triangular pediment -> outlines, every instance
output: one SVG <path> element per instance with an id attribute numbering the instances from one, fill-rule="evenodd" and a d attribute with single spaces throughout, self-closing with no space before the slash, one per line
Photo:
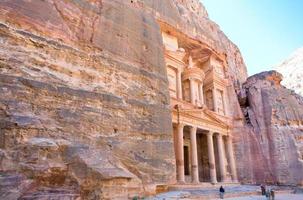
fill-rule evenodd
<path id="1" fill-rule="evenodd" d="M 190 117 L 198 118 L 204 121 L 214 123 L 212 124 L 217 124 L 218 126 L 225 127 L 229 127 L 229 125 L 228 120 L 220 119 L 219 116 L 218 117 L 216 113 L 207 109 L 183 109 L 185 110 L 180 110 L 180 113 L 187 115 L 188 117 L 192 116 Z M 224 118 L 226 117 L 221 117 Z"/>

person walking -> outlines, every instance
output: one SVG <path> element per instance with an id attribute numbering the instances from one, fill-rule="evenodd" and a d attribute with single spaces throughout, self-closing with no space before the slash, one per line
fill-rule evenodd
<path id="1" fill-rule="evenodd" d="M 275 192 L 272 188 L 270 191 L 271 200 L 275 200 Z"/>
<path id="2" fill-rule="evenodd" d="M 225 188 L 224 190 L 223 186 L 221 186 L 219 190 L 220 194 L 220 198 L 223 199 L 224 199 Z"/>
<path id="3" fill-rule="evenodd" d="M 271 198 L 271 194 L 269 188 L 266 192 L 266 196 L 265 194 L 267 200 L 270 200 Z"/>
<path id="4" fill-rule="evenodd" d="M 262 196 L 265 196 L 266 194 L 266 186 L 262 184 L 261 186 L 261 190 Z"/>

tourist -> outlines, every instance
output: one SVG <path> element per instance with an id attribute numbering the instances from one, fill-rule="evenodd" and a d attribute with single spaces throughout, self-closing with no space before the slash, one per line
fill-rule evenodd
<path id="1" fill-rule="evenodd" d="M 220 192 L 220 198 L 223 199 L 224 199 L 224 195 L 225 191 L 222 185 L 219 190 Z"/>
<path id="2" fill-rule="evenodd" d="M 271 199 L 271 194 L 269 188 L 266 192 L 266 199 L 269 200 Z"/>
<path id="3" fill-rule="evenodd" d="M 273 189 L 271 189 L 270 192 L 271 200 L 274 200 L 275 198 L 275 193 Z"/>
<path id="4" fill-rule="evenodd" d="M 266 186 L 262 184 L 261 186 L 261 190 L 262 196 L 265 196 L 266 194 Z"/>

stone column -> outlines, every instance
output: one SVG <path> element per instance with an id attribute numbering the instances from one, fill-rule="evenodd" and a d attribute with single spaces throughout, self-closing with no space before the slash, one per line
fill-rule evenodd
<path id="1" fill-rule="evenodd" d="M 210 178 L 212 183 L 217 183 L 216 171 L 215 162 L 214 150 L 213 141 L 213 132 L 209 132 L 207 135 L 208 152 L 209 163 L 210 173 Z"/>
<path id="2" fill-rule="evenodd" d="M 201 106 L 204 105 L 203 89 L 203 83 L 200 83 L 199 86 L 199 96 L 201 104 Z"/>
<path id="3" fill-rule="evenodd" d="M 231 174 L 233 182 L 237 182 L 238 181 L 237 178 L 237 174 L 236 169 L 234 155 L 233 150 L 232 139 L 230 135 L 227 139 L 227 147 L 229 159 L 230 168 L 231 170 Z"/>
<path id="4" fill-rule="evenodd" d="M 195 127 L 191 127 L 190 130 L 191 148 L 191 158 L 192 178 L 192 182 L 195 183 L 199 183 L 199 179 L 198 164 L 197 147 L 197 138 L 196 140 L 197 128 Z"/>
<path id="5" fill-rule="evenodd" d="M 177 72 L 177 99 L 182 100 L 183 96 L 182 98 L 183 95 L 182 94 L 182 73 L 180 69 L 178 69 Z"/>
<path id="6" fill-rule="evenodd" d="M 212 91 L 213 97 L 213 101 L 214 111 L 217 112 L 218 112 L 217 105 L 217 101 L 216 88 L 213 88 Z"/>
<path id="7" fill-rule="evenodd" d="M 194 84 L 194 80 L 193 79 L 189 79 L 190 83 L 190 92 L 191 104 L 195 105 L 195 99 Z"/>
<path id="8" fill-rule="evenodd" d="M 179 123 L 177 126 L 177 155 L 176 159 L 177 163 L 177 180 L 179 183 L 183 183 L 185 182 L 184 165 L 184 154 L 183 134 L 184 124 Z"/>
<path id="9" fill-rule="evenodd" d="M 225 182 L 226 180 L 226 169 L 225 156 L 224 145 L 223 141 L 222 134 L 218 134 L 217 137 L 218 154 L 219 160 L 219 166 L 221 178 L 221 182 Z"/>

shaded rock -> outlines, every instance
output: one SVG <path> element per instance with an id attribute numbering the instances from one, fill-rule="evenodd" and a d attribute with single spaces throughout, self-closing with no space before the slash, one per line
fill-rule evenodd
<path id="1" fill-rule="evenodd" d="M 22 200 L 47 200 L 51 199 L 58 200 L 79 200 L 80 198 L 80 193 L 76 190 L 72 188 L 39 188 L 39 189 L 32 191 L 31 192 L 31 193 L 24 194 L 23 196 L 18 199 Z"/>
<path id="2" fill-rule="evenodd" d="M 243 113 L 247 118 L 245 127 L 237 136 L 237 146 L 239 154 L 237 156 L 240 161 L 239 172 L 241 179 L 261 183 L 267 182 L 271 183 L 296 185 L 301 183 L 302 179 L 303 164 L 302 157 L 303 153 L 302 148 L 303 107 L 302 103 L 302 99 L 292 92 L 281 85 L 282 75 L 274 71 L 265 72 L 249 77 L 243 87 L 246 91 L 249 104 L 244 106 L 243 110 L 248 114 Z M 251 166 L 254 162 L 254 166 L 249 170 L 244 166 Z"/>
<path id="3" fill-rule="evenodd" d="M 157 185 L 173 184 L 176 180 L 169 92 L 161 32 L 162 27 L 173 28 L 180 34 L 209 46 L 217 54 L 226 58 L 229 101 L 232 108 L 230 115 L 234 119 L 233 123 L 239 176 L 241 181 L 250 183 L 267 179 L 287 183 L 294 183 L 301 178 L 295 175 L 301 168 L 299 155 L 303 148 L 301 142 L 302 110 L 299 98 L 279 85 L 281 77 L 275 72 L 266 73 L 250 79 L 243 85 L 247 78 L 247 71 L 239 49 L 226 36 L 215 23 L 210 20 L 204 6 L 197 0 L 188 1 L 180 0 L 136 0 L 132 1 L 102 0 L 31 1 L 25 0 L 5 0 L 0 2 L 0 168 L 5 172 L 14 171 L 13 176 L 20 174 L 35 183 L 35 188 L 21 190 L 16 193 L 24 199 L 76 199 L 80 196 L 84 199 L 123 199 L 155 193 Z M 261 163 L 263 159 L 267 161 L 254 166 L 254 162 Z M 245 125 L 244 118 L 251 123 Z"/>
<path id="4" fill-rule="evenodd" d="M 123 179 L 130 179 L 136 177 L 126 169 L 122 168 L 121 164 L 109 150 L 95 149 L 88 148 L 90 149 L 86 149 L 79 151 L 75 151 L 66 158 L 70 164 L 69 165 L 70 169 L 80 182 L 84 179 L 89 177 L 100 181 L 104 180 L 108 180 L 118 178 Z"/>
<path id="5" fill-rule="evenodd" d="M 27 145 L 29 145 L 35 147 L 42 148 L 46 148 L 54 150 L 58 150 L 59 147 L 53 139 L 45 138 L 31 138 L 31 139 L 27 141 Z"/>
<path id="6" fill-rule="evenodd" d="M 0 173 L 0 199 L 11 200 L 19 199 L 22 195 L 24 193 L 33 187 L 33 182 L 32 180 L 28 180 L 21 174 L 10 174 Z"/>

